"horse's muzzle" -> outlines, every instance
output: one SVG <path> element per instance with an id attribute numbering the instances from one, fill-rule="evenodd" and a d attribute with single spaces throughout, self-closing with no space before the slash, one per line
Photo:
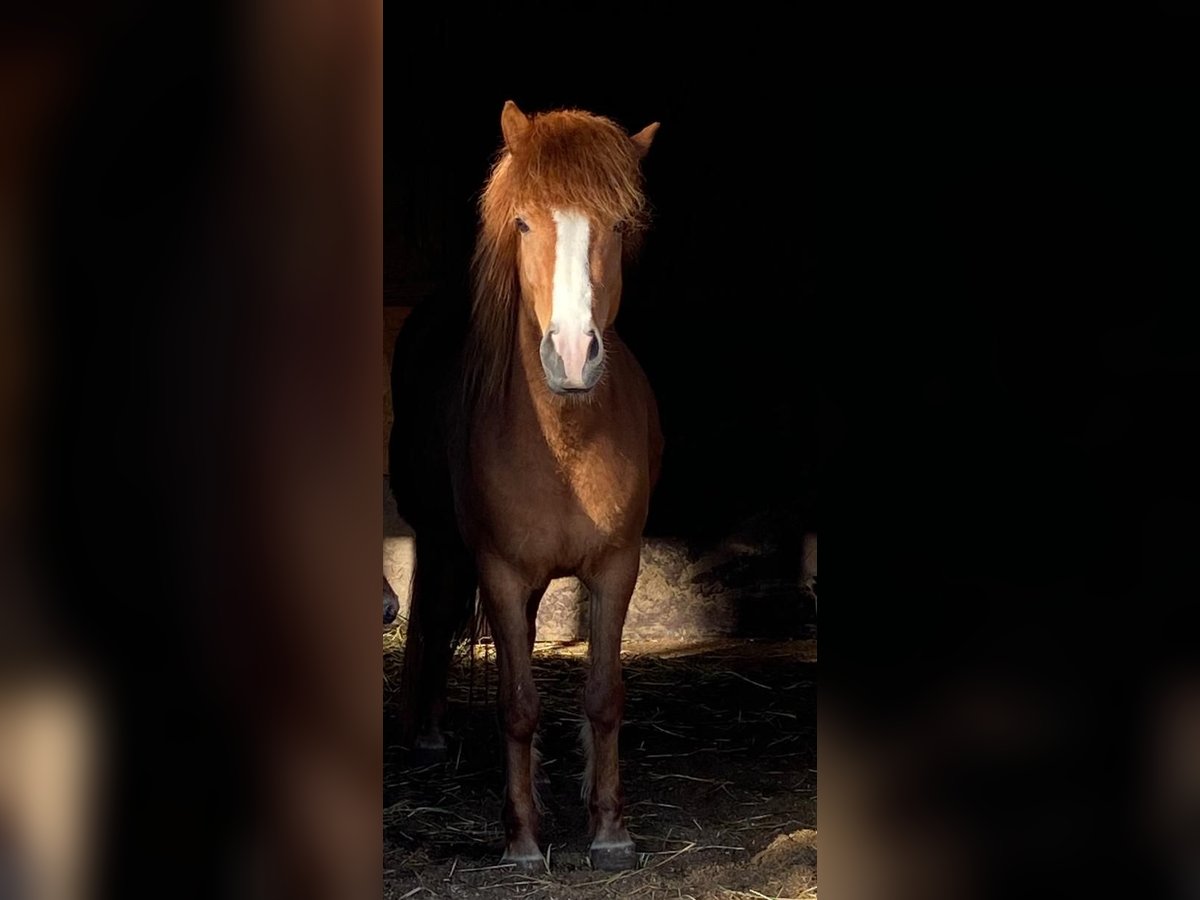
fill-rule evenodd
<path id="1" fill-rule="evenodd" d="M 553 392 L 561 394 L 585 393 L 591 390 L 599 380 L 603 370 L 604 348 L 600 335 L 593 329 L 575 335 L 565 335 L 553 326 L 544 334 L 540 347 L 540 356 L 548 385 Z"/>

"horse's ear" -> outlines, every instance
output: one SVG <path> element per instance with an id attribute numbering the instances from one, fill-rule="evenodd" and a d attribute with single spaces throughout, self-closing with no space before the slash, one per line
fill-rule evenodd
<path id="1" fill-rule="evenodd" d="M 660 123 L 656 122 L 649 125 L 630 138 L 639 152 L 639 157 L 644 158 L 649 150 Z"/>
<path id="2" fill-rule="evenodd" d="M 505 142 L 509 151 L 515 153 L 529 130 L 531 123 L 529 117 L 524 114 L 512 100 L 508 100 L 504 106 L 501 117 L 501 124 Z"/>

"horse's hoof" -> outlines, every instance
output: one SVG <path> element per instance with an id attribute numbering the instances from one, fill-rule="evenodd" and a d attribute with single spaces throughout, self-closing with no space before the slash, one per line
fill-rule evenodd
<path id="1" fill-rule="evenodd" d="M 593 844 L 590 849 L 590 861 L 593 869 L 603 871 L 619 871 L 635 869 L 637 857 L 633 841 L 625 843 L 609 844 Z"/>
<path id="2" fill-rule="evenodd" d="M 501 865 L 512 865 L 512 871 L 522 874 L 535 874 L 545 872 L 546 865 L 545 860 L 539 852 L 510 853 L 507 849 L 501 859 Z"/>

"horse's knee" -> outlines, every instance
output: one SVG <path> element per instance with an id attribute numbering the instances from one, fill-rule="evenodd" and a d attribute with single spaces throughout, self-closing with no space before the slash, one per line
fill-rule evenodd
<path id="1" fill-rule="evenodd" d="M 530 740 L 535 733 L 540 713 L 540 700 L 532 681 L 519 685 L 515 690 L 508 692 L 502 705 L 503 724 L 508 737 L 515 740 Z"/>
<path id="2" fill-rule="evenodd" d="M 587 684 L 584 697 L 584 711 L 593 726 L 604 728 L 611 728 L 619 726 L 623 711 L 625 690 L 622 680 L 618 676 L 610 679 L 590 679 Z"/>

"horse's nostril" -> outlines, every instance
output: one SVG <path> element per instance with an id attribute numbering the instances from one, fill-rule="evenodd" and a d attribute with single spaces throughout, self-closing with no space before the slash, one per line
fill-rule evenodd
<path id="1" fill-rule="evenodd" d="M 588 349 L 587 357 L 588 361 L 593 361 L 598 357 L 600 350 L 600 344 L 597 336 L 593 333 Z"/>

